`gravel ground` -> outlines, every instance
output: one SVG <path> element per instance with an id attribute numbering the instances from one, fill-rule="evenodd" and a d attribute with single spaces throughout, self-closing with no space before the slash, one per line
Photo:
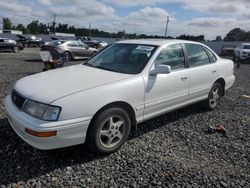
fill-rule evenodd
<path id="1" fill-rule="evenodd" d="M 242 94 L 250 95 L 250 65 L 242 65 L 240 69 L 235 71 L 237 80 L 233 87 L 228 91 L 217 109 L 212 112 L 207 112 L 201 109 L 198 104 L 170 113 L 146 122 L 139 125 L 137 131 L 133 131 L 131 137 L 118 152 L 104 157 L 99 157 L 89 153 L 85 146 L 81 145 L 47 152 L 38 150 L 24 143 L 11 129 L 4 112 L 3 99 L 10 92 L 15 81 L 25 76 L 39 72 L 42 68 L 42 63 L 38 55 L 38 49 L 28 48 L 18 54 L 6 53 L 0 53 L 0 186 L 6 187 L 250 187 L 250 99 L 242 98 Z M 227 130 L 227 137 L 217 133 L 209 134 L 206 131 L 208 126 L 223 125 Z M 81 63 L 83 61 L 72 61 L 68 65 Z"/>

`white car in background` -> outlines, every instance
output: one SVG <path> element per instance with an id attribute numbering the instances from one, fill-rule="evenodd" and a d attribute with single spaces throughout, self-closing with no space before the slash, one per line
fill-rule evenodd
<path id="1" fill-rule="evenodd" d="M 105 41 L 100 41 L 99 43 L 100 47 L 104 47 L 108 46 L 108 43 Z"/>
<path id="2" fill-rule="evenodd" d="M 235 60 L 240 61 L 249 61 L 250 59 L 250 43 L 242 43 L 241 45 L 235 48 Z"/>
<path id="3" fill-rule="evenodd" d="M 201 101 L 207 109 L 212 110 L 216 108 L 225 91 L 233 85 L 235 78 L 233 72 L 234 66 L 232 61 L 218 57 L 213 51 L 203 44 L 194 42 L 175 40 L 151 40 L 130 40 L 118 42 L 108 47 L 83 64 L 41 73 L 23 78 L 15 84 L 11 95 L 6 96 L 5 106 L 11 126 L 20 137 L 29 144 L 40 149 L 52 149 L 85 143 L 93 150 L 100 153 L 111 153 L 119 149 L 128 137 L 132 126 L 170 111 Z"/>

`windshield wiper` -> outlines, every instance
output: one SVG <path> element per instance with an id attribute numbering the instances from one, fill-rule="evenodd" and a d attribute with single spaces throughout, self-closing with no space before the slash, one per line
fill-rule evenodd
<path id="1" fill-rule="evenodd" d="M 86 62 L 82 64 L 90 67 L 96 67 L 94 65 L 90 64 L 87 62 Z"/>
<path id="2" fill-rule="evenodd" d="M 93 66 L 93 67 L 105 70 L 114 72 L 114 70 L 103 66 L 97 65 L 99 66 Z"/>

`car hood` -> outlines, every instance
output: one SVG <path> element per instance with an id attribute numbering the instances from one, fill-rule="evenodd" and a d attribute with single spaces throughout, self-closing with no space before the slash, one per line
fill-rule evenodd
<path id="1" fill-rule="evenodd" d="M 25 77 L 25 78 L 21 79 L 15 84 L 14 89 L 19 93 L 25 97 L 36 101 L 48 104 L 59 98 L 78 92 L 93 88 L 128 78 L 132 76 L 132 75 L 118 73 L 99 69 L 90 67 L 83 65 L 78 65 L 74 66 L 67 67 L 45 72 Z"/>

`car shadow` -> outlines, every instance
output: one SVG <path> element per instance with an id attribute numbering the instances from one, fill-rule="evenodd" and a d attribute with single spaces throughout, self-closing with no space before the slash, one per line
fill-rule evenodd
<path id="1" fill-rule="evenodd" d="M 89 151 L 85 145 L 79 145 L 55 150 L 45 151 L 39 150 L 32 147 L 27 144 L 18 137 L 14 132 L 10 126 L 6 117 L 2 119 L 0 119 L 0 167 L 0 173 L 2 177 L 0 177 L 0 185 L 4 185 L 21 181 L 26 181 L 32 178 L 38 177 L 49 173 L 56 169 L 59 169 L 74 165 L 87 163 L 94 160 L 100 159 L 107 156 L 99 156 L 94 154 Z M 187 107 L 161 116 L 145 122 L 138 125 L 136 130 L 133 129 L 129 138 L 131 140 L 149 132 L 160 128 L 166 126 L 170 123 L 193 114 L 198 114 L 204 112 L 198 105 L 192 105 Z"/>
<path id="2" fill-rule="evenodd" d="M 42 63 L 44 62 L 40 59 L 26 59 L 23 61 L 27 62 L 36 63 Z"/>

